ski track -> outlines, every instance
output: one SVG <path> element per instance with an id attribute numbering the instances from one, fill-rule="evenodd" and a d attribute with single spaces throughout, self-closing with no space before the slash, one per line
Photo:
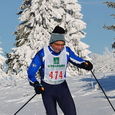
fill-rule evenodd
<path id="1" fill-rule="evenodd" d="M 94 89 L 96 84 L 94 80 L 92 86 L 92 81 L 87 79 L 92 79 L 89 74 L 89 76 L 85 76 L 69 77 L 67 79 L 68 84 L 76 105 L 77 115 L 114 115 L 114 111 L 112 109 L 101 91 L 102 90 Z M 29 99 L 34 95 L 34 91 L 32 87 L 30 86 L 29 85 L 27 80 L 19 80 L 19 83 L 17 80 L 17 85 L 15 86 L 0 86 L 0 115 L 12 115 Z M 44 107 L 42 101 L 41 95 L 38 95 L 28 103 L 17 115 L 46 115 Z M 114 86 L 115 82 L 115 78 L 110 77 L 108 77 L 112 79 L 108 79 L 107 77 L 102 78 L 104 79 L 100 79 L 100 81 L 106 92 L 111 101 L 115 108 L 115 88 Z M 58 108 L 58 113 L 59 115 L 63 115 L 59 107 Z"/>

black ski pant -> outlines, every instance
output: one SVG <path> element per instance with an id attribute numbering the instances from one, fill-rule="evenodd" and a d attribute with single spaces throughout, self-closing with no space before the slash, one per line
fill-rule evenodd
<path id="1" fill-rule="evenodd" d="M 46 115 L 58 115 L 57 110 L 57 102 L 59 106 L 60 107 L 64 114 L 65 115 L 77 115 L 75 105 L 72 97 L 67 84 L 65 80 L 63 83 L 56 85 L 51 85 L 44 82 L 42 82 L 42 84 L 45 89 L 44 93 L 42 95 L 43 102 L 46 110 Z"/>

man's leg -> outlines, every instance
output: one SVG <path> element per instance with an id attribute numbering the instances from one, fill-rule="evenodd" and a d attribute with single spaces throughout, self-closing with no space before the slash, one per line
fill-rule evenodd
<path id="1" fill-rule="evenodd" d="M 54 96 L 55 90 L 55 89 L 51 87 L 53 86 L 51 86 L 46 83 L 42 82 L 42 84 L 45 90 L 43 94 L 42 93 L 42 98 L 44 106 L 46 110 L 46 115 L 58 115 L 57 113 L 57 109 L 56 106 L 57 108 L 56 103 L 56 97 Z"/>
<path id="2" fill-rule="evenodd" d="M 71 95 L 68 87 L 66 83 L 64 83 L 64 87 L 63 85 L 60 90 L 60 94 L 57 100 L 59 105 L 62 110 L 64 114 L 65 115 L 77 115 L 75 105 L 73 99 Z"/>
<path id="3" fill-rule="evenodd" d="M 43 95 L 42 97 L 45 109 L 46 109 L 46 115 L 57 115 L 56 102 L 56 100 L 50 96 Z"/>

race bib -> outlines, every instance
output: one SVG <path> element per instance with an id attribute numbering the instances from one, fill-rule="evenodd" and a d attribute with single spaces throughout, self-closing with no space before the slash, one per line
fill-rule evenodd
<path id="1" fill-rule="evenodd" d="M 51 81 L 53 82 L 54 80 L 54 84 L 57 80 L 57 82 L 60 81 L 64 81 L 65 79 L 65 74 L 67 63 L 66 48 L 64 47 L 63 51 L 57 56 L 56 56 L 52 54 L 51 53 L 48 48 L 49 47 L 45 47 L 44 49 L 45 57 L 45 61 L 44 76 L 44 80 Z"/>

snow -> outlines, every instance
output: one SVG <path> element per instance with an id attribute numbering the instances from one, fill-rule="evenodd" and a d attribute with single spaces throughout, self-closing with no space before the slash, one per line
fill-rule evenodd
<path id="1" fill-rule="evenodd" d="M 97 89 L 97 84 L 95 80 L 91 75 L 91 73 L 87 74 L 89 75 L 76 76 L 72 76 L 67 78 L 67 81 L 71 92 L 74 99 L 78 115 L 113 115 L 114 113 L 107 100 L 104 96 L 101 90 L 100 91 L 98 87 Z M 27 79 L 18 79 L 14 78 L 16 79 L 11 79 L 9 83 L 12 83 L 10 84 L 1 84 L 0 87 L 0 105 L 2 105 L 0 108 L 0 115 L 12 115 L 26 102 L 34 95 L 34 91 L 32 87 L 29 84 Z M 97 77 L 104 90 L 105 91 L 114 107 L 115 107 L 115 83 L 115 73 L 106 73 L 104 74 L 96 74 Z M 45 112 L 45 110 L 42 101 L 41 95 L 38 95 L 30 101 L 17 115 L 46 115 Z M 58 113 L 59 115 L 63 115 L 59 107 L 58 108 Z"/>

